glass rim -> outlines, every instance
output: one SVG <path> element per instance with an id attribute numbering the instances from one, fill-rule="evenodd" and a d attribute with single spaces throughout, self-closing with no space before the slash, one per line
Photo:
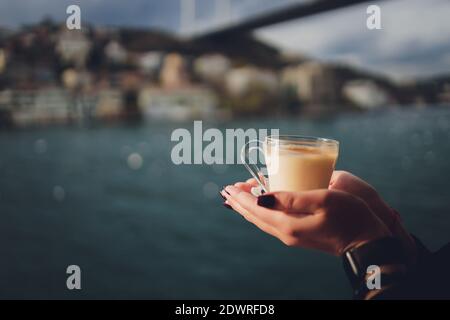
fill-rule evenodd
<path id="1" fill-rule="evenodd" d="M 283 143 L 316 143 L 318 142 L 332 144 L 338 146 L 339 146 L 339 141 L 332 139 L 328 138 L 316 137 L 312 136 L 294 135 L 270 135 L 266 136 L 266 142 L 277 141 Z"/>

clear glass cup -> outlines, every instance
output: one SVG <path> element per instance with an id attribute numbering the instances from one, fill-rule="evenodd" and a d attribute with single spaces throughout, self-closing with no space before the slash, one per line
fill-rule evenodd
<path id="1" fill-rule="evenodd" d="M 328 188 L 332 173 L 335 167 L 339 152 L 339 142 L 335 140 L 316 137 L 289 135 L 281 135 L 277 136 L 267 136 L 265 141 L 252 141 L 244 145 L 241 154 L 241 159 L 243 163 L 252 176 L 256 179 L 261 187 L 265 192 L 274 191 L 289 191 L 296 192 L 317 189 Z M 260 168 L 257 163 L 251 155 L 253 150 L 262 151 L 265 160 L 266 168 Z"/>

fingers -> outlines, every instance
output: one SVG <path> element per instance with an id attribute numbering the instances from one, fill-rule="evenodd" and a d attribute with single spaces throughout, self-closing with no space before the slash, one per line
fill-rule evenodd
<path id="1" fill-rule="evenodd" d="M 344 171 L 335 171 L 332 176 L 330 184 L 329 189 L 339 190 L 347 192 L 363 199 L 364 201 L 369 202 L 377 199 L 378 195 L 375 189 L 369 184 L 365 181 L 358 177 L 348 172 Z"/>
<path id="2" fill-rule="evenodd" d="M 334 170 L 336 171 L 333 171 L 330 181 L 330 184 L 332 184 L 339 176 L 343 171 L 339 170 Z"/>
<path id="3" fill-rule="evenodd" d="M 276 228 L 282 223 L 284 222 L 284 215 L 280 212 L 274 210 L 270 210 L 257 205 L 257 198 L 251 194 L 233 186 L 228 186 L 224 189 L 230 195 L 232 199 L 239 203 L 241 207 L 254 216 L 265 223 Z"/>
<path id="4" fill-rule="evenodd" d="M 265 232 L 275 237 L 280 238 L 280 235 L 278 231 L 272 226 L 259 219 L 241 206 L 238 201 L 235 200 L 231 195 L 226 193 L 227 192 L 222 191 L 221 194 L 227 199 L 226 202 L 229 205 L 236 211 L 242 215 L 246 220 L 252 223 L 260 229 Z"/>
<path id="5" fill-rule="evenodd" d="M 315 214 L 316 208 L 327 206 L 330 196 L 326 194 L 331 193 L 329 190 L 316 190 L 312 192 L 297 193 L 279 192 L 261 196 L 257 198 L 250 194 L 235 186 L 227 186 L 222 194 L 226 197 L 227 201 L 234 209 L 240 213 L 249 221 L 265 232 L 274 236 L 289 246 L 315 246 L 308 241 L 309 236 L 316 233 L 323 221 L 323 215 Z M 271 209 L 267 208 L 259 199 L 267 198 L 268 196 L 275 200 Z"/>
<path id="6" fill-rule="evenodd" d="M 245 192 L 251 193 L 251 189 L 254 187 L 258 187 L 259 185 L 255 178 L 251 178 L 247 180 L 245 181 L 247 182 L 238 182 L 233 185 Z"/>
<path id="7" fill-rule="evenodd" d="M 334 171 L 333 171 L 331 179 L 329 184 L 330 188 L 333 187 L 336 182 L 343 179 L 347 180 L 346 177 L 350 178 L 354 176 L 350 173 L 346 171 L 340 170 L 336 170 Z"/>
<path id="8" fill-rule="evenodd" d="M 332 196 L 330 196 L 330 191 L 320 189 L 322 190 L 315 190 L 303 192 L 275 192 L 263 195 L 258 198 L 258 204 L 264 207 L 289 213 L 291 214 L 304 215 L 314 214 L 315 211 L 325 206 Z"/>
<path id="9" fill-rule="evenodd" d="M 251 178 L 249 179 L 245 182 L 249 184 L 253 187 L 255 187 L 259 185 L 257 181 L 255 180 L 257 179 Z"/>
<path id="10" fill-rule="evenodd" d="M 351 194 L 363 200 L 369 207 L 385 224 L 389 229 L 394 230 L 395 224 L 399 223 L 398 217 L 394 212 L 384 201 L 379 195 L 377 191 L 369 184 L 351 173 L 343 171 L 335 171 L 332 176 L 329 188 L 331 190 L 340 190 Z"/>
<path id="11" fill-rule="evenodd" d="M 234 186 L 240 189 L 245 192 L 251 193 L 251 190 L 254 186 L 249 183 L 239 182 L 234 185 Z"/>

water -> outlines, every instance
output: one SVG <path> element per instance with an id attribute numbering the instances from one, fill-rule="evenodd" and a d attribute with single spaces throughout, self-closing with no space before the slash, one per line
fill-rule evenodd
<path id="1" fill-rule="evenodd" d="M 58 128 L 0 132 L 0 298 L 234 298 L 274 299 L 321 298 L 351 298 L 351 292 L 338 259 L 318 252 L 285 247 L 277 240 L 261 232 L 237 214 L 222 207 L 217 191 L 222 186 L 248 177 L 243 166 L 176 166 L 170 163 L 170 134 L 175 127 L 192 128 L 192 123 L 180 124 L 150 124 L 138 127 Z M 450 169 L 450 108 L 417 111 L 396 111 L 387 113 L 341 116 L 323 121 L 293 120 L 244 121 L 221 124 L 221 128 L 255 127 L 280 128 L 281 132 L 331 137 L 342 141 L 338 168 L 351 171 L 372 183 L 392 206 L 400 211 L 409 230 L 421 238 L 430 248 L 435 249 L 449 241 L 450 213 L 448 173 Z M 82 272 L 82 291 L 66 290 L 66 267 L 72 264 L 80 265 Z"/>

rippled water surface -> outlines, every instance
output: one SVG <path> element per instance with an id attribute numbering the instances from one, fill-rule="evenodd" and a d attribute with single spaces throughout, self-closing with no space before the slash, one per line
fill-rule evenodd
<path id="1" fill-rule="evenodd" d="M 261 232 L 233 212 L 223 208 L 217 192 L 222 185 L 248 178 L 243 166 L 173 165 L 170 160 L 170 152 L 174 144 L 169 140 L 173 128 L 182 126 L 192 130 L 192 123 L 174 124 L 149 124 L 136 127 L 54 128 L 0 132 L 0 298 L 323 298 L 350 298 L 351 293 L 338 259 L 321 253 L 284 247 L 280 242 Z M 302 134 L 336 138 L 342 142 L 338 168 L 351 171 L 372 183 L 393 207 L 400 211 L 409 230 L 419 236 L 430 248 L 435 249 L 450 240 L 450 190 L 448 180 L 450 169 L 450 108 L 418 111 L 395 111 L 377 114 L 345 115 L 322 121 L 300 120 L 240 121 L 220 124 L 208 123 L 203 125 L 223 128 L 280 128 L 281 133 Z M 75 292 L 66 289 L 66 267 L 72 264 L 80 265 L 82 272 L 82 290 Z"/>

